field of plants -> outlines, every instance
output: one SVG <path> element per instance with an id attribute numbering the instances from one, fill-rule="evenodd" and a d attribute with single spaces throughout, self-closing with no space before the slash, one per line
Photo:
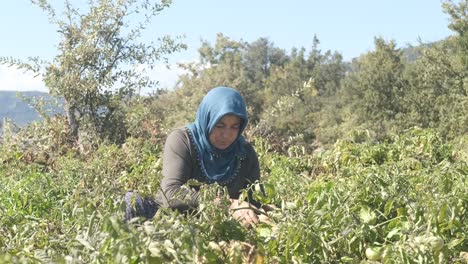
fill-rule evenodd
<path id="1" fill-rule="evenodd" d="M 61 125 L 29 127 L 28 133 L 47 136 L 34 137 L 20 143 L 17 139 L 26 135 L 5 135 L 0 154 L 0 263 L 15 263 L 468 263 L 468 143 L 466 138 L 452 144 L 445 143 L 439 135 L 430 130 L 412 129 L 400 135 L 394 135 L 378 143 L 365 139 L 365 133 L 359 135 L 360 141 L 339 141 L 330 149 L 321 153 L 307 154 L 299 147 L 291 147 L 284 155 L 271 150 L 270 143 L 260 138 L 252 138 L 260 158 L 265 195 L 256 189 L 255 194 L 262 202 L 276 205 L 277 209 L 269 214 L 270 221 L 249 229 L 244 229 L 230 217 L 228 206 L 214 204 L 213 199 L 219 192 L 219 186 L 202 186 L 202 202 L 199 210 L 189 216 L 161 208 L 152 220 L 127 224 L 122 221 L 122 197 L 125 191 L 131 189 L 147 194 L 155 194 L 160 181 L 162 143 L 130 138 L 120 147 L 110 144 L 103 144 L 96 150 L 85 155 L 67 146 Z"/>
<path id="2" fill-rule="evenodd" d="M 468 263 L 468 18 L 468 1 L 441 1 L 441 8 L 450 17 L 448 27 L 454 34 L 439 41 L 406 48 L 379 37 L 374 38 L 374 49 L 347 63 L 340 53 L 324 49 L 315 35 L 310 50 L 296 46 L 289 52 L 263 37 L 251 43 L 218 34 L 214 44 L 202 41 L 197 62 L 178 65 L 184 71 L 173 90 L 161 89 L 149 74 L 160 62 L 170 63 L 165 56 L 188 48 L 178 37 L 165 36 L 156 42 L 144 43 L 143 30 L 152 27 L 151 20 L 173 1 L 127 0 L 85 1 L 88 7 L 74 6 L 67 0 L 62 9 L 52 0 L 29 1 L 44 12 L 60 37 L 53 50 L 56 54 L 50 62 L 36 56 L 25 59 L 0 56 L 0 64 L 21 69 L 41 78 L 50 94 L 63 104 L 63 115 L 53 115 L 44 100 L 28 100 L 43 119 L 20 129 L 3 119 L 0 146 L 0 263 L 349 263 Z M 236 88 L 247 101 L 250 125 L 246 133 L 259 155 L 262 181 L 251 187 L 257 200 L 275 207 L 265 221 L 247 230 L 233 219 L 221 186 L 202 184 L 199 209 L 189 215 L 161 208 L 151 220 L 136 219 L 130 223 L 123 222 L 123 195 L 132 189 L 144 195 L 156 195 L 161 178 L 162 152 L 167 130 L 193 122 L 199 101 L 208 90 L 220 85 Z M 150 96 L 140 96 L 142 90 L 155 91 Z"/>

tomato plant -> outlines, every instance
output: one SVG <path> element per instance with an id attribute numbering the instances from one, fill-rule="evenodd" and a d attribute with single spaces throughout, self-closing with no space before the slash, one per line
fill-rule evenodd
<path id="1" fill-rule="evenodd" d="M 0 262 L 115 263 L 184 263 L 188 262 L 209 263 L 355 263 L 378 260 L 383 263 L 461 263 L 467 251 L 468 163 L 455 147 L 442 141 L 440 137 L 431 131 L 415 129 L 389 138 L 383 142 L 360 142 L 340 141 L 332 148 L 319 154 L 282 154 L 272 151 L 264 140 L 257 140 L 265 194 L 254 188 L 255 197 L 265 203 L 275 205 L 277 209 L 269 213 L 269 221 L 250 229 L 245 229 L 230 216 L 227 205 L 213 203 L 214 197 L 220 194 L 220 186 L 201 185 L 201 207 L 196 213 L 186 215 L 161 208 L 152 220 L 127 224 L 122 221 L 122 197 L 126 190 L 133 189 L 151 195 L 159 187 L 162 148 L 142 140 L 130 139 L 125 146 L 104 145 L 85 157 L 71 151 L 55 157 L 53 163 L 47 164 L 24 159 L 15 147 L 2 146 L 0 170 Z"/>

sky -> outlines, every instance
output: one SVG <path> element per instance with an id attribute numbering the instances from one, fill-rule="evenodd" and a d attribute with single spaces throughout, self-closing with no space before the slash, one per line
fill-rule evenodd
<path id="1" fill-rule="evenodd" d="M 425 43 L 443 39 L 453 34 L 448 28 L 449 16 L 443 12 L 441 0 L 294 0 L 288 1 L 266 0 L 174 0 L 172 5 L 154 18 L 149 28 L 144 31 L 143 41 L 150 41 L 166 34 L 173 36 L 184 36 L 182 41 L 188 45 L 188 49 L 169 56 L 171 68 L 169 71 L 161 62 L 151 73 L 152 78 L 159 81 L 162 87 L 172 88 L 182 71 L 175 66 L 177 62 L 190 62 L 198 59 L 198 49 L 203 39 L 214 45 L 218 33 L 222 33 L 233 40 L 252 42 L 262 37 L 268 38 L 275 46 L 289 53 L 291 49 L 304 47 L 309 52 L 315 35 L 320 41 L 319 48 L 323 51 L 329 50 L 341 53 L 346 61 L 373 50 L 375 37 L 381 37 L 388 41 L 393 40 L 401 48 L 411 45 L 416 45 L 421 41 Z M 12 57 L 20 59 L 37 56 L 51 62 L 57 53 L 56 47 L 60 39 L 55 25 L 49 23 L 47 16 L 40 8 L 31 4 L 29 0 L 3 0 L 0 12 L 0 57 Z M 30 90 L 47 91 L 40 77 L 0 64 L 0 90 L 10 90 L 23 91 Z M 51 4 L 59 7 L 63 0 L 50 0 Z M 86 0 L 71 0 L 71 3 L 80 6 Z"/>

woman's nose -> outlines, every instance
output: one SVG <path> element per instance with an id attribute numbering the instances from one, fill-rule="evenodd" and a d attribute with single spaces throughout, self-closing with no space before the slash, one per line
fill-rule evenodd
<path id="1" fill-rule="evenodd" d="M 231 136 L 232 131 L 230 129 L 226 128 L 225 127 L 222 131 L 222 137 L 225 138 L 230 138 Z"/>
<path id="2" fill-rule="evenodd" d="M 227 138 L 229 134 L 229 133 L 228 129 L 225 128 L 223 129 L 221 134 L 223 138 Z"/>

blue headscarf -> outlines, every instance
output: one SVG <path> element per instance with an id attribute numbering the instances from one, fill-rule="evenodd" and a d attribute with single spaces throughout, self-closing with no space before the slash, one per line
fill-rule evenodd
<path id="1" fill-rule="evenodd" d="M 198 162 L 202 172 L 209 182 L 217 182 L 221 184 L 230 182 L 236 176 L 240 166 L 241 160 L 245 158 L 246 154 L 244 146 L 245 139 L 241 135 L 247 124 L 248 120 L 246 108 L 244 101 L 240 93 L 233 89 L 228 87 L 216 87 L 208 92 L 202 100 L 198 108 L 195 121 L 187 126 L 192 141 L 196 148 L 198 156 Z M 223 150 L 218 149 L 211 144 L 209 140 L 209 136 L 211 131 L 218 122 L 227 114 L 231 114 L 237 116 L 242 120 L 238 136 L 232 144 L 227 148 Z"/>

